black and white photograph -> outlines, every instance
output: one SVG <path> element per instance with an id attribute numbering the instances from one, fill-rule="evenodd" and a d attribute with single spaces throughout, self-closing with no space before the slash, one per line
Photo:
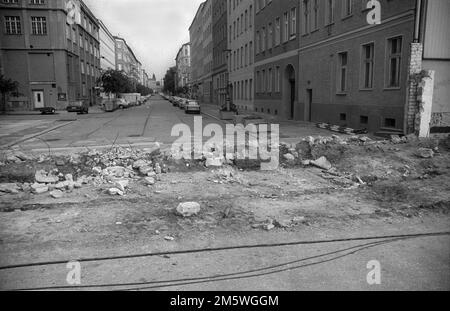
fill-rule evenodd
<path id="1" fill-rule="evenodd" d="M 159 292 L 160 310 L 288 309 L 286 294 L 312 292 L 450 292 L 450 0 L 0 0 L 0 292 Z"/>

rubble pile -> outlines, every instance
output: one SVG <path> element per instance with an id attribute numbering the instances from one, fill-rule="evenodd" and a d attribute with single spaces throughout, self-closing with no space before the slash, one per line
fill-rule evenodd
<path id="1" fill-rule="evenodd" d="M 28 192 L 34 194 L 47 194 L 53 198 L 58 199 L 63 197 L 66 192 L 71 192 L 75 189 L 81 188 L 85 185 L 90 184 L 94 186 L 101 186 L 106 184 L 110 186 L 108 193 L 112 195 L 124 195 L 128 189 L 129 185 L 132 180 L 143 180 L 145 185 L 152 186 L 158 181 L 163 173 L 167 173 L 168 169 L 163 162 L 159 147 L 150 149 L 144 149 L 140 150 L 129 148 L 116 147 L 104 152 L 93 150 L 83 154 L 73 155 L 66 157 L 53 160 L 52 157 L 42 155 L 37 158 L 30 157 L 20 152 L 9 154 L 6 158 L 6 163 L 20 163 L 24 161 L 36 160 L 39 164 L 46 161 L 53 162 L 56 168 L 49 170 L 40 169 L 36 171 L 33 183 L 14 183 L 0 184 L 0 194 L 18 194 L 21 192 Z M 75 179 L 73 174 L 63 174 L 61 172 L 67 164 L 75 167 L 82 164 L 87 167 L 91 167 L 90 174 L 79 176 Z M 78 168 L 74 173 L 77 175 L 82 170 Z"/>

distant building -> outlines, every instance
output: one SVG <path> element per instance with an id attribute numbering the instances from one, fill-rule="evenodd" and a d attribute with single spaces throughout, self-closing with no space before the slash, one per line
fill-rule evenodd
<path id="1" fill-rule="evenodd" d="M 242 1 L 229 1 L 228 12 L 228 44 L 229 48 L 228 61 L 228 67 L 230 87 L 230 93 L 233 102 L 237 107 L 243 111 L 254 111 L 253 99 L 254 81 L 254 14 L 254 0 L 244 0 Z"/>
<path id="2" fill-rule="evenodd" d="M 99 21 L 100 29 L 100 64 L 101 70 L 105 71 L 111 69 L 116 70 L 116 62 L 115 41 L 114 37 L 110 32 L 102 21 Z"/>
<path id="3" fill-rule="evenodd" d="M 155 74 L 154 73 L 150 79 L 149 77 L 148 83 L 148 87 L 154 91 L 155 93 L 157 89 L 157 82 Z"/>
<path id="4" fill-rule="evenodd" d="M 228 89 L 228 68 L 227 64 L 228 44 L 227 35 L 228 31 L 227 12 L 227 0 L 212 0 L 212 30 L 213 52 L 213 103 L 216 105 L 221 106 L 225 105 Z"/>
<path id="5" fill-rule="evenodd" d="M 115 49 L 116 47 L 116 69 L 123 72 L 136 83 L 142 83 L 142 66 L 135 55 L 132 49 L 130 48 L 125 39 L 116 36 L 115 39 L 116 44 Z"/>
<path id="6" fill-rule="evenodd" d="M 213 86 L 212 75 L 213 53 L 212 26 L 212 0 L 207 0 L 201 4 L 189 29 L 190 34 L 191 52 L 191 93 L 202 103 L 213 103 Z"/>
<path id="7" fill-rule="evenodd" d="M 182 45 L 177 54 L 176 59 L 177 74 L 175 87 L 178 88 L 189 87 L 191 78 L 191 63 L 190 46 L 190 42 Z"/>
<path id="8" fill-rule="evenodd" d="M 59 109 L 64 109 L 70 101 L 81 100 L 86 100 L 92 105 L 97 104 L 96 80 L 99 76 L 100 65 L 99 36 L 99 24 L 97 19 L 85 4 L 81 1 L 71 0 L 67 1 L 53 0 L 39 1 L 1 1 L 0 6 L 0 18 L 2 25 L 2 30 L 0 34 L 0 54 L 2 70 L 6 77 L 18 81 L 20 97 L 9 98 L 8 109 L 31 110 L 46 107 L 53 107 Z"/>

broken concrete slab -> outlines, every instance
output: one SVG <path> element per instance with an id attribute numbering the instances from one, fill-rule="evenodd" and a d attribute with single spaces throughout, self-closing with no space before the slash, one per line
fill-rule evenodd
<path id="1" fill-rule="evenodd" d="M 176 214 L 181 216 L 184 217 L 191 217 L 196 215 L 201 211 L 201 207 L 199 203 L 195 202 L 183 202 L 185 203 L 180 203 L 176 209 Z"/>
<path id="2" fill-rule="evenodd" d="M 322 157 L 314 161 L 309 162 L 311 163 L 309 164 L 325 170 L 329 170 L 332 168 L 332 164 L 328 161 L 326 157 Z"/>
<path id="3" fill-rule="evenodd" d="M 118 189 L 123 192 L 125 192 L 125 191 L 129 184 L 129 181 L 125 179 L 120 179 L 122 180 L 117 180 L 114 182 L 114 186 Z"/>
<path id="4" fill-rule="evenodd" d="M 433 158 L 435 153 L 432 149 L 426 148 L 419 148 L 417 152 L 417 156 L 425 159 L 432 158 Z"/>
<path id="5" fill-rule="evenodd" d="M 38 183 L 34 183 L 36 184 L 31 185 L 31 189 L 32 193 L 37 194 L 41 194 L 45 193 L 49 191 L 49 187 L 47 185 Z"/>
<path id="6" fill-rule="evenodd" d="M 0 184 L 0 192 L 14 194 L 18 194 L 19 192 L 19 187 L 14 183 L 2 183 L 4 184 Z"/>
<path id="7" fill-rule="evenodd" d="M 36 172 L 35 176 L 35 180 L 37 183 L 46 184 L 50 184 L 59 182 L 59 177 L 48 173 L 44 170 L 40 170 Z"/>
<path id="8" fill-rule="evenodd" d="M 63 197 L 64 195 L 65 194 L 61 191 L 59 190 L 55 190 L 51 192 L 50 191 L 50 196 L 55 199 L 59 199 Z"/>

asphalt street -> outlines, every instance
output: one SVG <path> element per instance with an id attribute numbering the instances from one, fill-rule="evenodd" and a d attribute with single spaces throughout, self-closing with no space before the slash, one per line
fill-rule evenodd
<path id="1" fill-rule="evenodd" d="M 113 144 L 130 145 L 143 145 L 157 142 L 163 144 L 171 144 L 179 137 L 170 135 L 175 124 L 185 124 L 194 129 L 194 115 L 188 114 L 157 96 L 143 105 L 109 113 L 97 113 L 85 115 L 69 114 L 65 113 L 58 115 L 38 115 L 2 116 L 0 120 L 2 135 L 0 135 L 0 145 L 4 146 L 19 141 L 20 148 L 27 150 L 35 150 L 51 148 L 64 148 L 106 146 Z M 213 123 L 223 126 L 225 123 L 203 114 L 203 126 Z M 27 141 L 21 141 L 23 137 L 31 137 Z"/>

